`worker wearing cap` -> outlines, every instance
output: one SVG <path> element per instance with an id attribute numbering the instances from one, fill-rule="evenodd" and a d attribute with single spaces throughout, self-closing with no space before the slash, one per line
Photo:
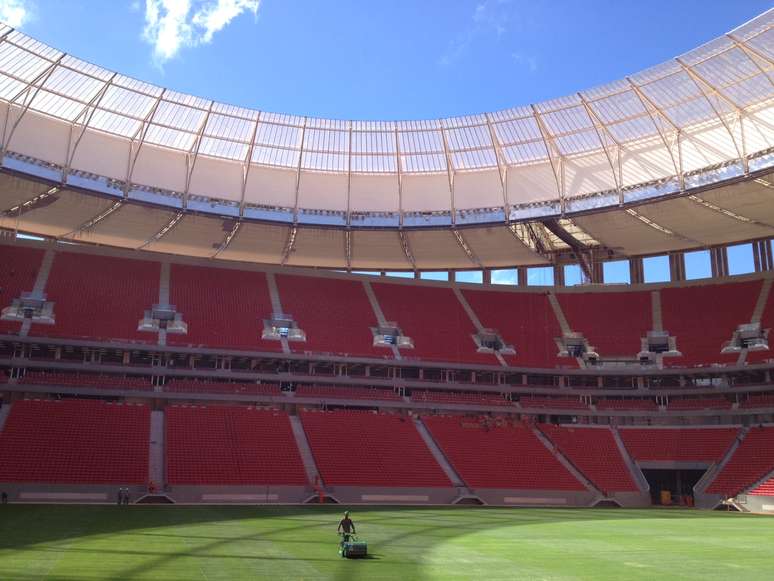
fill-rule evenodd
<path id="1" fill-rule="evenodd" d="M 350 518 L 350 512 L 345 510 L 344 517 L 340 522 L 337 530 L 339 533 L 343 533 L 342 538 L 342 544 L 349 541 L 351 534 L 356 534 L 355 526 L 353 522 Z"/>

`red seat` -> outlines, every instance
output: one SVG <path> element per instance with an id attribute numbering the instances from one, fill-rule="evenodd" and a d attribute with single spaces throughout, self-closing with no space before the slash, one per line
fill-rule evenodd
<path id="1" fill-rule="evenodd" d="M 450 482 L 419 434 L 411 419 L 400 416 L 352 410 L 331 412 L 307 411 L 301 413 L 302 423 L 323 481 L 328 485 L 339 486 L 440 487 L 451 487 Z"/>
<path id="2" fill-rule="evenodd" d="M 305 471 L 286 412 L 231 406 L 171 406 L 166 409 L 166 461 L 168 482 L 173 485 L 307 485 L 307 480 Z"/>
<path id="3" fill-rule="evenodd" d="M 0 482 L 26 482 L 88 484 L 145 484 L 148 479 L 150 413 L 147 405 L 115 404 L 101 401 L 68 399 L 59 401 L 25 400 L 15 402 L 0 437 L 1 460 L 0 465 Z"/>
<path id="4" fill-rule="evenodd" d="M 423 420 L 444 453 L 462 479 L 472 488 L 494 488 L 581 491 L 586 489 L 558 460 L 537 437 L 528 426 L 503 421 L 491 423 L 458 417 L 426 416 Z"/>

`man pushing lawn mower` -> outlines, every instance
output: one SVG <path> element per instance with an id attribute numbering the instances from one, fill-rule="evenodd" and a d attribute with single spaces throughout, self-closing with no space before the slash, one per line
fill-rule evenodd
<path id="1" fill-rule="evenodd" d="M 339 549 L 339 554 L 344 558 L 361 557 L 367 555 L 367 542 L 357 540 L 355 525 L 350 518 L 350 512 L 345 510 L 344 517 L 339 523 L 337 531 L 342 538 Z"/>

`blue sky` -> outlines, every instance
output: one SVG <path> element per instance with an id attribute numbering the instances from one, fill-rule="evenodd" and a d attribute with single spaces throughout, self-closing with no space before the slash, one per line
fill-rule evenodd
<path id="1" fill-rule="evenodd" d="M 538 0 L 388 0 L 383 2 L 340 0 L 333 2 L 293 0 L 0 0 L 0 13 L 15 19 L 24 14 L 20 29 L 49 44 L 106 67 L 177 90 L 264 110 L 340 118 L 401 119 L 447 116 L 498 109 L 560 96 L 623 76 L 672 57 L 732 29 L 770 7 L 770 2 L 759 0 L 600 1 Z"/>
<path id="2" fill-rule="evenodd" d="M 0 16 L 30 35 L 85 60 L 169 88 L 238 105 L 278 112 L 348 119 L 410 119 L 442 117 L 500 109 L 561 96 L 616 79 L 678 55 L 728 31 L 770 8 L 767 0 L 596 0 L 388 0 L 383 2 L 347 0 L 331 2 L 295 0 L 0 0 Z M 687 268 L 690 278 L 709 276 L 707 253 L 687 254 Z M 753 263 L 750 249 L 730 252 L 732 275 L 749 271 Z M 669 269 L 662 258 L 645 264 L 653 282 L 662 279 Z M 605 278 L 624 281 L 629 274 L 626 265 L 608 265 Z M 550 272 L 534 271 L 534 282 L 549 282 Z M 501 280 L 513 280 L 513 271 L 494 275 Z M 570 282 L 580 274 L 572 267 L 565 277 Z"/>

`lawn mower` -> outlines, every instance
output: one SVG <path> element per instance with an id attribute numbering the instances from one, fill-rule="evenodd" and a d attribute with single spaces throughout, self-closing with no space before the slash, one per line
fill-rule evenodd
<path id="1" fill-rule="evenodd" d="M 355 558 L 367 556 L 367 542 L 359 540 L 356 534 L 352 533 L 348 534 L 344 533 L 338 533 L 343 538 L 339 546 L 339 553 L 342 558 Z"/>

